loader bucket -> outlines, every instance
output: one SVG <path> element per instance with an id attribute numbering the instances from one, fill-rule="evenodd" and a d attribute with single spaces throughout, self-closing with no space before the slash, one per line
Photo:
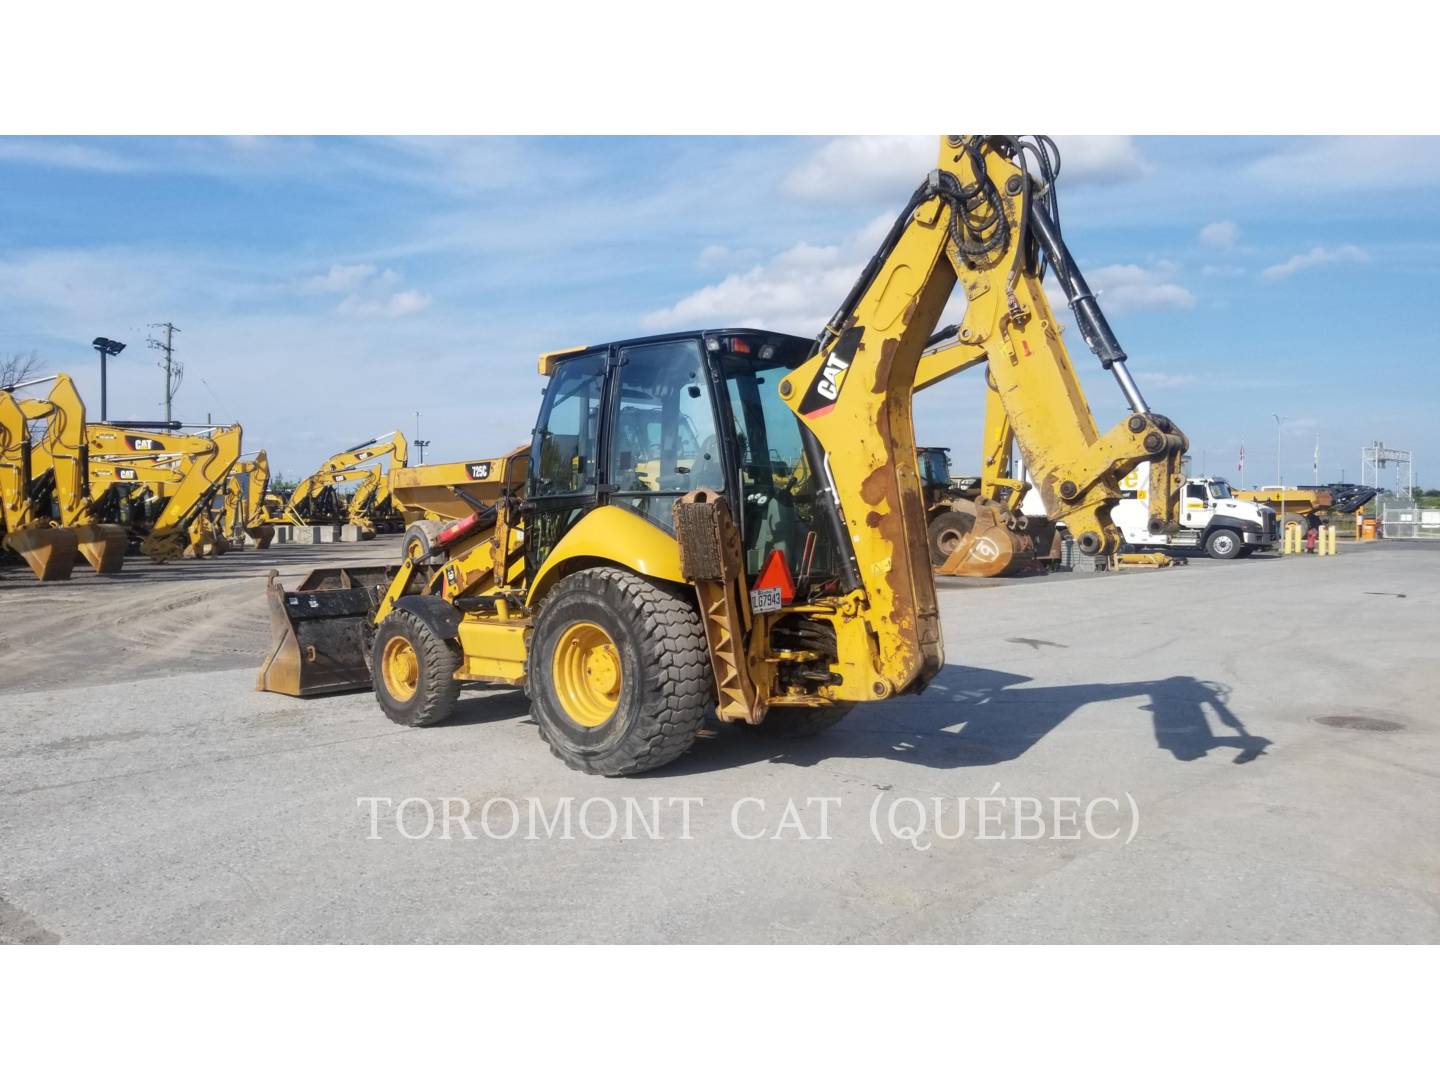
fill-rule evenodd
<path id="1" fill-rule="evenodd" d="M 129 542 L 129 535 L 124 527 L 111 524 L 88 524 L 75 526 L 74 531 L 76 535 L 80 555 L 100 574 L 115 574 L 120 572 Z"/>
<path id="2" fill-rule="evenodd" d="M 275 528 L 271 525 L 263 525 L 245 529 L 246 534 L 255 541 L 257 550 L 263 550 L 269 547 L 275 535 Z"/>
<path id="3" fill-rule="evenodd" d="M 5 535 L 4 544 L 23 558 L 39 581 L 69 580 L 77 555 L 77 539 L 74 530 L 65 528 L 30 527 Z"/>
<path id="4" fill-rule="evenodd" d="M 1029 535 L 1017 532 L 1005 526 L 991 507 L 980 506 L 976 508 L 974 525 L 955 546 L 944 563 L 934 571 L 940 576 L 995 577 L 1018 573 L 1031 567 L 1035 560 L 1034 542 Z"/>
<path id="5" fill-rule="evenodd" d="M 278 571 L 271 570 L 267 586 L 271 625 L 271 646 L 257 678 L 256 689 L 301 697 L 370 688 L 369 647 L 373 612 L 398 567 L 373 566 L 314 570 L 293 590 L 286 590 L 279 580 Z"/>

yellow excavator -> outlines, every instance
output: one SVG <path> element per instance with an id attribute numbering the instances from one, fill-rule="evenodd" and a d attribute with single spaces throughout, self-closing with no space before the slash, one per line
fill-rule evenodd
<path id="1" fill-rule="evenodd" d="M 265 500 L 268 492 L 269 467 L 267 451 L 259 450 L 251 457 L 236 462 L 225 481 L 220 531 L 230 541 L 238 544 L 246 537 L 254 541 L 258 550 L 269 548 L 275 534 L 275 526 L 267 521 Z"/>
<path id="2" fill-rule="evenodd" d="M 834 724 L 855 705 L 922 691 L 945 661 L 913 428 L 912 401 L 916 387 L 984 360 L 1021 441 L 1050 449 L 1030 462 L 1043 488 L 1064 512 L 1082 550 L 1100 555 L 1122 542 L 1108 512 L 1120 496 L 1109 478 L 1113 461 L 1137 457 L 1151 462 L 1157 528 L 1175 528 L 1179 463 L 1187 441 L 1171 421 L 1151 410 L 1127 370 L 1126 358 L 1062 240 L 1056 204 L 1054 145 L 1042 137 L 955 136 L 942 139 L 937 167 L 918 187 L 837 311 L 814 340 L 760 330 L 722 329 L 665 334 L 543 354 L 538 367 L 548 381 L 525 468 L 501 478 L 500 495 L 438 533 L 425 556 L 408 555 L 400 566 L 320 570 L 289 591 L 272 575 L 268 591 L 275 640 L 258 678 L 259 688 L 299 694 L 372 686 L 381 709 L 396 723 L 424 727 L 449 717 L 466 682 L 523 686 L 543 739 L 572 768 L 607 775 L 640 773 L 671 762 L 691 745 L 708 715 L 783 735 L 808 735 Z M 1088 413 L 1041 281 L 1048 267 L 1067 297 L 1081 336 L 1115 377 L 1132 411 L 1128 420 L 1101 434 Z M 955 286 L 969 299 L 952 347 L 921 360 Z"/>
<path id="3" fill-rule="evenodd" d="M 41 582 L 69 579 L 78 554 L 78 539 L 74 529 L 56 526 L 50 516 L 48 505 L 43 506 L 35 496 L 31 434 L 31 416 L 27 414 L 27 407 L 38 413 L 44 407 L 16 398 L 13 391 L 50 380 L 42 379 L 0 388 L 0 527 L 4 545 L 22 558 Z"/>
<path id="4" fill-rule="evenodd" d="M 89 467 L 96 501 L 113 484 L 135 483 L 149 485 L 159 508 L 140 544 L 140 552 L 156 562 L 221 553 L 227 546 L 214 530 L 209 514 L 215 497 L 241 454 L 243 432 L 239 424 L 199 432 L 155 431 L 104 424 L 86 426 Z"/>
<path id="5" fill-rule="evenodd" d="M 351 520 L 349 508 L 336 489 L 338 485 L 353 481 L 365 482 L 370 477 L 370 468 L 360 468 L 367 462 L 371 462 L 377 478 L 382 459 L 388 456 L 392 468 L 405 466 L 408 450 L 404 433 L 396 430 L 368 440 L 331 456 L 316 470 L 297 484 L 273 524 L 291 524 L 301 527 L 317 524 L 337 524 L 342 523 L 369 525 L 364 516 L 365 506 L 360 507 L 360 521 Z M 378 482 L 366 498 L 378 488 Z"/>
<path id="6" fill-rule="evenodd" d="M 48 399 L 25 402 L 27 418 L 44 422 L 44 433 L 32 443 L 31 465 L 34 490 L 41 501 L 53 503 L 58 524 L 75 532 L 79 554 L 100 574 L 119 573 L 130 538 L 123 527 L 101 520 L 89 487 L 89 451 L 86 440 L 85 406 L 71 377 L 63 373 L 53 377 Z"/>

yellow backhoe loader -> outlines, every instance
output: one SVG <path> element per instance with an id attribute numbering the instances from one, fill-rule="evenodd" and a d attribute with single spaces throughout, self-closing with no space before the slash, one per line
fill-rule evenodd
<path id="1" fill-rule="evenodd" d="M 75 531 L 79 553 L 98 573 L 111 574 L 121 570 L 129 539 L 124 527 L 102 521 L 96 510 L 89 486 L 89 454 L 86 438 L 85 406 L 72 379 L 64 373 L 54 376 L 48 400 L 25 403 L 27 415 L 31 420 L 44 420 L 44 433 L 33 441 L 31 457 L 33 480 L 39 499 L 53 501 L 57 523 Z"/>
<path id="2" fill-rule="evenodd" d="M 1098 554 L 1116 549 L 1122 537 L 1109 519 L 1111 462 L 1136 455 L 1152 462 L 1158 526 L 1176 518 L 1173 483 L 1187 440 L 1170 421 L 1150 410 L 1127 371 L 1126 359 L 1060 236 L 1048 140 L 957 136 L 942 140 L 938 166 L 917 189 L 840 307 L 815 340 L 756 330 L 724 329 L 668 334 L 542 354 L 539 372 L 548 379 L 524 476 L 502 475 L 499 495 L 438 533 L 425 556 L 408 555 L 400 566 L 318 570 L 293 591 L 270 579 L 274 645 L 258 677 L 259 688 L 297 694 L 372 686 L 382 710 L 396 723 L 423 727 L 446 719 L 468 681 L 524 686 L 543 739 L 568 766 L 605 776 L 638 773 L 664 765 L 689 748 L 708 715 L 786 735 L 810 735 L 836 722 L 855 705 L 922 691 L 944 664 L 942 637 L 911 415 L 923 354 L 957 283 L 970 301 L 953 350 L 932 365 L 932 376 L 985 360 L 1021 441 L 1052 449 L 1031 464 L 1067 516 L 1081 549 Z M 1104 435 L 1075 406 L 1078 386 L 1040 278 L 1048 264 L 1069 299 L 1081 335 L 1115 376 L 1133 412 L 1128 421 Z"/>
<path id="3" fill-rule="evenodd" d="M 406 465 L 408 451 L 404 434 L 397 430 L 376 437 L 331 456 L 315 472 L 301 480 L 293 490 L 274 524 L 291 524 L 301 527 L 318 524 L 361 524 L 362 528 L 370 526 L 364 515 L 365 506 L 360 507 L 359 521 L 351 520 L 349 507 L 336 490 L 337 485 L 358 480 L 364 482 L 369 472 L 359 468 L 367 462 L 372 462 L 377 471 L 384 457 L 388 456 L 392 468 Z"/>
<path id="4" fill-rule="evenodd" d="M 150 485 L 158 510 L 140 544 L 140 552 L 156 562 L 221 553 L 227 546 L 215 530 L 209 514 L 216 495 L 241 454 L 243 432 L 239 424 L 207 430 L 203 433 L 159 432 L 101 424 L 86 426 L 91 475 L 98 490 L 115 484 L 134 483 Z"/>
<path id="5" fill-rule="evenodd" d="M 0 527 L 4 545 L 22 558 L 40 581 L 66 580 L 70 577 L 78 552 L 78 539 L 73 529 L 55 526 L 46 507 L 42 507 L 34 496 L 30 419 L 22 402 L 13 395 L 13 391 L 45 380 L 37 380 L 0 389 Z"/>

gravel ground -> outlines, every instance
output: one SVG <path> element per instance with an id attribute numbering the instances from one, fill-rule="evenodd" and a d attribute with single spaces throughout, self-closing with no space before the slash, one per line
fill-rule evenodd
<path id="1" fill-rule="evenodd" d="M 130 561 L 122 578 L 38 585 L 9 565 L 0 572 L 0 940 L 82 942 L 734 942 L 1434 942 L 1440 939 L 1440 728 L 1434 650 L 1440 635 L 1440 545 L 1343 545 L 1339 559 L 1297 557 L 1007 582 L 944 582 L 947 667 L 925 694 L 863 709 L 813 741 L 778 743 L 743 730 L 714 730 L 669 769 L 616 781 L 574 774 L 549 755 L 516 691 L 467 694 L 453 723 L 422 731 L 391 726 L 367 693 L 301 701 L 252 690 L 269 631 L 262 586 L 272 566 L 292 580 L 319 563 L 384 563 L 394 558 L 394 539 L 328 548 L 280 548 L 158 568 Z"/>

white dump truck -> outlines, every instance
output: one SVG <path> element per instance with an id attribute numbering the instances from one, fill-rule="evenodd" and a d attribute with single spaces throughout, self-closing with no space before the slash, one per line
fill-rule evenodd
<path id="1" fill-rule="evenodd" d="M 1181 553 L 1201 548 L 1213 558 L 1228 559 L 1247 556 L 1256 550 L 1273 548 L 1279 543 L 1279 525 L 1275 511 L 1266 506 L 1237 498 L 1226 480 L 1215 477 L 1190 477 L 1185 480 L 1181 498 L 1180 517 L 1181 528 L 1172 536 L 1151 533 L 1147 527 L 1152 515 L 1149 503 L 1149 463 L 1142 463 L 1121 481 L 1122 499 L 1112 513 L 1113 522 L 1122 530 L 1127 544 L 1135 548 L 1174 550 Z"/>

